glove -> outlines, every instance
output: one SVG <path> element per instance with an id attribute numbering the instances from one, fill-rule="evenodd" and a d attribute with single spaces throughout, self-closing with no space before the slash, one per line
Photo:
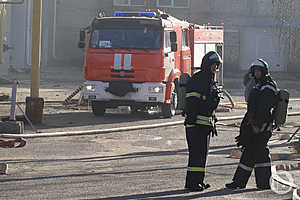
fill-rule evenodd
<path id="1" fill-rule="evenodd" d="M 237 143 L 237 147 L 243 146 L 241 142 L 241 136 L 240 135 L 236 137 L 235 138 L 235 142 Z"/>
<path id="2" fill-rule="evenodd" d="M 217 89 L 213 89 L 212 92 L 212 93 L 214 96 L 218 96 L 218 92 L 219 93 Z"/>
<path id="3" fill-rule="evenodd" d="M 217 136 L 218 136 L 216 127 L 213 127 L 211 131 L 212 135 L 212 137 Z"/>

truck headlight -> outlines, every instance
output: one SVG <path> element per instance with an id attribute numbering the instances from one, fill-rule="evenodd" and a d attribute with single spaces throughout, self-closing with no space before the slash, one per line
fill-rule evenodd
<path id="1" fill-rule="evenodd" d="M 151 93 L 163 93 L 163 87 L 161 86 L 150 86 L 152 87 L 148 87 L 148 92 Z"/>
<path id="2" fill-rule="evenodd" d="M 95 90 L 95 85 L 91 84 L 89 85 L 87 85 L 85 86 L 87 91 L 90 91 L 94 92 Z"/>

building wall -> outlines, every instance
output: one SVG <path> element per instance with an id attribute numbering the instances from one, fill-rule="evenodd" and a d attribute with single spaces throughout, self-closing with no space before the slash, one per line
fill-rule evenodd
<path id="1" fill-rule="evenodd" d="M 189 5 L 186 7 L 175 6 L 182 4 L 182 0 L 165 0 L 160 2 L 172 2 L 172 6 L 162 6 L 158 4 L 158 0 L 84 0 L 51 0 L 44 1 L 43 12 L 42 54 L 42 66 L 62 65 L 67 66 L 69 65 L 82 67 L 84 59 L 84 52 L 77 48 L 80 28 L 87 26 L 96 14 L 98 9 L 104 11 L 107 15 L 111 15 L 113 11 L 122 10 L 132 10 L 159 9 L 164 10 L 174 16 L 198 24 L 224 25 L 225 31 L 225 51 L 224 64 L 225 70 L 237 70 L 241 69 L 240 62 L 240 45 L 241 31 L 245 26 L 250 27 L 257 27 L 261 28 L 266 26 L 273 28 L 275 32 L 287 25 L 277 21 L 268 24 L 269 19 L 276 17 L 279 19 L 283 17 L 277 12 L 275 2 L 280 0 L 188 0 Z M 0 65 L 0 72 L 7 68 L 11 65 L 17 68 L 29 67 L 31 58 L 31 17 L 32 1 L 25 1 L 25 5 L 15 6 L 8 6 L 7 35 L 8 40 L 7 43 L 15 49 L 6 52 L 6 65 Z M 293 28 L 289 34 L 289 58 L 287 71 L 297 71 L 300 63 L 300 58 L 296 55 L 300 54 L 299 29 Z M 294 24 L 300 24 L 300 1 L 294 0 Z M 287 15 L 292 13 L 282 12 Z"/>
<path id="2" fill-rule="evenodd" d="M 57 0 L 52 2 L 54 2 L 54 6 L 55 14 L 53 24 L 53 50 L 52 61 L 60 63 L 67 63 L 71 65 L 83 65 L 83 60 L 84 54 L 82 50 L 77 47 L 79 39 L 79 32 L 80 28 L 87 27 L 96 15 L 98 10 L 109 12 L 112 8 L 111 1 L 109 0 L 84 0 L 86 1 L 78 0 Z"/>
<path id="3" fill-rule="evenodd" d="M 42 34 L 41 63 L 41 67 L 58 65 L 63 66 L 69 66 L 69 65 L 81 67 L 83 65 L 84 57 L 84 52 L 77 48 L 79 37 L 79 32 L 80 28 L 88 26 L 90 22 L 96 14 L 97 10 L 101 10 L 111 12 L 112 8 L 111 0 L 84 0 L 48 0 L 43 2 Z M 5 63 L 0 66 L 0 73 L 7 73 L 9 67 L 18 70 L 26 69 L 30 68 L 31 62 L 31 48 L 32 42 L 31 38 L 32 32 L 32 0 L 26 2 L 22 5 L 7 5 L 7 32 L 6 30 L 7 39 L 6 44 L 13 48 L 5 53 Z"/>

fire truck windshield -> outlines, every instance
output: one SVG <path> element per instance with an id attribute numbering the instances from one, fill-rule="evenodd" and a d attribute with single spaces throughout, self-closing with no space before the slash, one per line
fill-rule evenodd
<path id="1" fill-rule="evenodd" d="M 116 29 L 112 28 L 106 29 L 95 29 L 92 33 L 92 37 L 90 43 L 90 48 L 97 49 L 109 48 L 114 49 L 153 49 L 153 50 L 157 49 L 161 49 L 162 43 L 162 30 L 158 29 L 149 29 L 148 27 L 140 28 Z"/>

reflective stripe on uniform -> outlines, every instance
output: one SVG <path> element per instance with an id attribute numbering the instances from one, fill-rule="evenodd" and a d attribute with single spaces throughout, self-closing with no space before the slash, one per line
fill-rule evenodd
<path id="1" fill-rule="evenodd" d="M 196 118 L 195 124 L 186 124 L 186 127 L 194 127 L 196 125 L 201 125 L 214 126 L 214 121 L 212 117 L 208 117 L 200 115 L 197 115 L 197 120 Z"/>
<path id="2" fill-rule="evenodd" d="M 213 125 L 209 122 L 201 120 L 196 120 L 196 124 L 202 125 L 206 125 L 211 126 Z"/>
<path id="3" fill-rule="evenodd" d="M 272 91 L 276 93 L 277 92 L 276 88 L 270 85 L 265 85 L 263 86 L 262 86 L 260 90 L 262 91 L 263 90 L 266 88 L 268 88 L 272 90 Z"/>
<path id="4" fill-rule="evenodd" d="M 261 163 L 255 164 L 255 168 L 262 167 L 271 167 L 271 163 L 269 162 L 265 163 Z"/>
<path id="5" fill-rule="evenodd" d="M 205 168 L 201 167 L 187 167 L 187 171 L 200 172 L 205 172 Z"/>
<path id="6" fill-rule="evenodd" d="M 201 96 L 201 94 L 196 92 L 189 92 L 191 93 L 186 93 L 186 98 L 193 97 L 195 97 L 200 98 Z"/>
<path id="7" fill-rule="evenodd" d="M 204 95 L 199 94 L 201 93 L 195 92 L 189 92 L 191 93 L 186 93 L 186 98 L 192 97 L 196 97 L 200 99 L 201 99 L 202 96 L 202 100 L 206 101 L 204 100 L 206 100 L 206 96 Z"/>
<path id="8" fill-rule="evenodd" d="M 193 124 L 186 124 L 186 126 L 185 124 L 186 128 L 191 128 L 196 126 Z"/>
<path id="9" fill-rule="evenodd" d="M 214 125 L 214 121 L 212 117 L 208 117 L 200 115 L 197 115 L 197 117 L 196 124 L 207 125 L 212 126 Z"/>
<path id="10" fill-rule="evenodd" d="M 254 169 L 252 168 L 247 166 L 241 163 L 239 163 L 238 166 L 243 169 L 250 172 Z"/>

